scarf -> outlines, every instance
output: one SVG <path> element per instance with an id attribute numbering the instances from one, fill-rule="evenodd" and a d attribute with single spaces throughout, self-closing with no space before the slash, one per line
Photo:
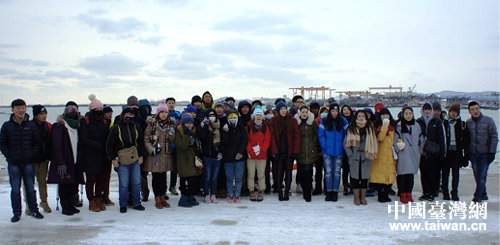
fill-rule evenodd
<path id="1" fill-rule="evenodd" d="M 78 128 L 73 127 L 68 123 L 66 123 L 63 125 L 67 128 L 71 146 L 73 158 L 74 163 L 71 164 L 75 164 L 77 160 L 77 155 L 78 137 Z M 64 120 L 66 121 L 67 119 L 65 118 Z M 73 121 L 75 121 L 74 119 Z"/>
<path id="2" fill-rule="evenodd" d="M 422 111 L 421 110 L 422 115 L 422 119 L 424 120 L 426 126 L 426 130 L 427 129 L 429 122 L 435 117 L 432 111 L 431 114 L 429 116 L 425 116 L 424 112 Z"/>
<path id="3" fill-rule="evenodd" d="M 213 142 L 214 144 L 219 143 L 220 143 L 221 139 L 220 134 L 220 120 L 216 121 L 218 122 L 210 122 L 210 127 L 213 131 L 214 135 Z"/>
<path id="4" fill-rule="evenodd" d="M 375 159 L 378 151 L 378 143 L 377 138 L 373 130 L 367 127 L 366 130 L 365 156 L 369 159 L 371 160 Z M 361 139 L 359 129 L 360 131 L 359 127 L 356 127 L 355 133 L 351 132 L 351 130 L 348 130 L 346 140 L 346 147 L 359 147 L 360 145 Z M 362 122 L 356 121 L 357 126 L 359 124 L 357 123 L 364 124 Z M 365 121 L 364 125 L 366 125 Z"/>
<path id="5" fill-rule="evenodd" d="M 450 134 L 450 150 L 456 150 L 456 142 L 455 129 L 455 125 L 460 118 L 460 116 L 456 116 L 458 117 L 449 120 Z"/>
<path id="6" fill-rule="evenodd" d="M 80 127 L 80 121 L 78 120 L 71 119 L 67 117 L 65 117 L 63 118 L 66 123 L 72 128 L 75 129 Z"/>

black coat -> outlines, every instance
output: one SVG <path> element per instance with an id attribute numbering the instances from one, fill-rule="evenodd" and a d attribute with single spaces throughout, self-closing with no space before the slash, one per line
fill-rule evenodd
<path id="1" fill-rule="evenodd" d="M 40 150 L 36 158 L 35 163 L 41 163 L 47 160 L 51 160 L 51 152 L 52 142 L 51 137 L 52 129 L 52 125 L 48 122 L 37 123 L 34 119 L 33 122 L 37 126 L 39 133 L 41 142 L 40 146 Z"/>
<path id="2" fill-rule="evenodd" d="M 40 147 L 40 137 L 37 126 L 31 121 L 29 121 L 29 117 L 27 113 L 22 123 L 20 125 L 15 119 L 14 113 L 10 115 L 10 120 L 4 123 L 0 132 L 0 149 L 3 155 L 6 157 L 8 164 L 17 165 L 22 165 L 31 163 L 35 163 L 37 154 L 39 153 Z"/>
<path id="3" fill-rule="evenodd" d="M 99 120 L 91 119 L 88 117 L 80 120 L 80 130 L 79 141 L 82 146 L 82 157 L 83 171 L 89 174 L 101 174 L 105 172 L 108 168 L 109 162 L 106 155 L 106 145 L 107 137 L 109 133 L 109 126 L 104 119 Z"/>
<path id="4" fill-rule="evenodd" d="M 236 127 L 232 128 L 229 124 L 229 129 L 227 132 L 223 130 L 225 124 L 221 124 L 220 129 L 221 127 L 221 141 L 223 148 L 223 161 L 228 162 L 243 161 L 247 159 L 247 154 L 246 149 L 248 142 L 248 137 L 247 132 L 243 124 L 239 121 Z M 243 155 L 242 159 L 236 160 L 236 155 L 239 153 Z"/>
<path id="5" fill-rule="evenodd" d="M 440 151 L 439 156 L 435 156 L 440 159 L 444 159 L 446 154 L 445 135 L 443 122 L 439 118 L 435 117 L 431 119 L 427 128 L 423 119 L 424 118 L 419 118 L 416 120 L 419 124 L 421 126 L 422 132 L 423 135 L 426 140 L 426 141 L 430 141 L 439 144 L 440 148 Z"/>
<path id="6" fill-rule="evenodd" d="M 144 135 L 140 125 L 136 124 L 128 124 L 121 120 L 119 120 L 111 129 L 108 136 L 106 143 L 106 147 L 107 155 L 108 159 L 113 160 L 118 156 L 118 151 L 128 147 L 137 146 L 138 153 L 139 157 L 144 156 L 145 154 L 144 139 Z M 120 140 L 118 127 L 120 128 L 122 141 Z M 137 134 L 135 133 L 137 129 Z M 130 134 L 128 133 L 130 130 Z"/>
<path id="7" fill-rule="evenodd" d="M 210 129 L 209 125 L 205 125 L 204 127 L 201 127 L 201 123 L 197 128 L 197 134 L 201 142 L 203 156 L 212 158 L 216 158 L 219 152 L 223 152 L 223 147 L 221 143 L 215 144 L 213 142 L 215 131 Z M 217 121 L 223 126 L 220 120 Z M 219 128 L 220 131 L 222 131 L 222 128 Z"/>

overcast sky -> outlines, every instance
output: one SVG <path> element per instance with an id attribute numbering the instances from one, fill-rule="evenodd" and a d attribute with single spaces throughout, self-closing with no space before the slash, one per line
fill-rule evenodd
<path id="1" fill-rule="evenodd" d="M 365 90 L 373 86 L 402 86 L 406 89 L 417 83 L 416 91 L 425 93 L 446 90 L 471 91 L 499 90 L 499 0 L 467 0 L 337 1 L 276 1 L 160 0 L 138 1 L 99 0 L 79 1 L 0 0 L 0 92 L 3 104 L 9 104 L 12 99 L 22 97 L 29 103 L 65 103 L 68 99 L 88 104 L 87 96 L 94 92 L 103 103 L 122 103 L 132 94 L 140 98 L 159 99 L 172 96 L 180 100 L 190 100 L 191 96 L 210 90 L 215 98 L 229 95 L 240 98 L 292 96 L 289 87 L 306 86 L 325 86 L 339 90 Z"/>

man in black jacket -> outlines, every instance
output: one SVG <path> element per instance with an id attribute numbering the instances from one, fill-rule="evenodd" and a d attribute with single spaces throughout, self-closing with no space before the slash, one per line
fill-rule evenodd
<path id="1" fill-rule="evenodd" d="M 420 162 L 421 182 L 423 191 L 423 195 L 418 199 L 420 200 L 434 201 L 434 196 L 439 187 L 439 162 L 445 159 L 446 148 L 445 143 L 445 130 L 442 121 L 432 113 L 432 108 L 429 103 L 425 103 L 422 108 L 422 117 L 417 120 L 422 129 L 423 134 L 425 141 L 424 151 Z"/>
<path id="2" fill-rule="evenodd" d="M 5 122 L 2 127 L 0 133 L 0 150 L 7 160 L 8 166 L 9 179 L 11 187 L 11 203 L 14 214 L 10 222 L 19 222 L 22 211 L 20 190 L 21 186 L 21 180 L 23 180 L 27 196 L 31 216 L 38 219 L 42 219 L 43 215 L 39 213 L 36 198 L 36 193 L 34 188 L 35 168 L 35 160 L 40 148 L 40 138 L 38 130 L 36 126 L 33 122 L 29 121 L 29 117 L 26 113 L 26 104 L 24 100 L 20 99 L 16 99 L 11 103 L 12 113 L 9 121 Z"/>

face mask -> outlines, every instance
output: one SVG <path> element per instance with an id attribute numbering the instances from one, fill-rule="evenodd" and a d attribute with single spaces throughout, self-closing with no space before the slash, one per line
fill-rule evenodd
<path id="1" fill-rule="evenodd" d="M 215 122 L 216 121 L 216 117 L 209 117 L 209 119 L 211 122 Z"/>
<path id="2" fill-rule="evenodd" d="M 265 115 L 266 120 L 270 120 L 275 116 L 272 114 L 269 114 Z"/>
<path id="3" fill-rule="evenodd" d="M 382 116 L 381 119 L 384 120 L 386 119 L 389 120 L 389 117 L 387 116 Z"/>
<path id="4" fill-rule="evenodd" d="M 236 118 L 234 119 L 228 119 L 228 122 L 232 125 L 236 125 L 238 121 L 238 119 Z"/>
<path id="5" fill-rule="evenodd" d="M 124 120 L 126 123 L 130 124 L 135 122 L 135 117 L 133 116 L 126 116 Z"/>
<path id="6" fill-rule="evenodd" d="M 79 116 L 79 113 L 74 111 L 73 112 L 69 112 L 66 116 L 67 118 L 75 120 L 78 120 Z"/>
<path id="7" fill-rule="evenodd" d="M 321 119 L 325 119 L 326 118 L 328 114 L 324 112 L 320 114 Z"/>

